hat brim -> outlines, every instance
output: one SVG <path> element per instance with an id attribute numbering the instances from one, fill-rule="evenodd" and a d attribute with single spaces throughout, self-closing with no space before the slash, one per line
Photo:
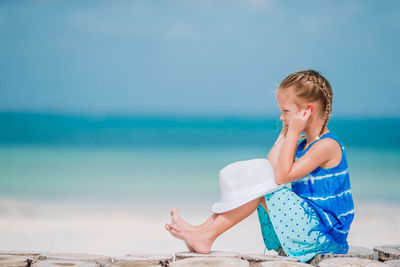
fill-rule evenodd
<path id="1" fill-rule="evenodd" d="M 228 201 L 219 201 L 213 204 L 212 211 L 215 213 L 223 213 L 232 210 L 245 204 L 255 199 L 265 195 L 271 193 L 280 189 L 285 185 L 283 184 L 277 187 L 269 188 L 265 190 L 265 189 L 256 193 L 255 193 L 250 196 L 248 196 L 241 198 Z"/>

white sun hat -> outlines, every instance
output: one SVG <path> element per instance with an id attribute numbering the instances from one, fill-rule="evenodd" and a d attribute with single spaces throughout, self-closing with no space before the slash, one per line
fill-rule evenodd
<path id="1" fill-rule="evenodd" d="M 220 192 L 221 194 L 220 199 L 213 205 L 212 210 L 215 213 L 222 213 L 237 208 L 259 197 L 277 190 L 284 186 L 284 184 L 278 186 L 275 182 L 273 168 L 268 160 L 260 158 L 261 159 L 253 159 L 234 162 L 224 167 L 219 173 Z"/>

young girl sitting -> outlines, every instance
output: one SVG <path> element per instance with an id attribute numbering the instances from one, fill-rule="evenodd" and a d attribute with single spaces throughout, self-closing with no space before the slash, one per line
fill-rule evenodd
<path id="1" fill-rule="evenodd" d="M 171 210 L 171 222 L 165 225 L 166 229 L 175 237 L 183 240 L 187 245 L 190 251 L 201 253 L 209 253 L 213 243 L 218 236 L 250 215 L 257 209 L 261 230 L 265 245 L 268 250 L 281 248 L 287 256 L 297 258 L 301 262 L 310 262 L 315 255 L 328 253 L 344 254 L 348 252 L 347 236 L 354 217 L 354 207 L 350 184 L 348 167 L 345 149 L 338 137 L 328 130 L 327 125 L 332 109 L 332 100 L 333 94 L 331 86 L 325 78 L 314 70 L 307 70 L 291 74 L 282 81 L 276 93 L 278 105 L 281 110 L 282 130 L 267 158 L 274 171 L 276 184 L 280 185 L 291 183 L 291 189 L 284 186 L 273 192 L 257 198 L 231 210 L 220 213 L 214 213 L 207 221 L 200 225 L 194 226 L 186 222 L 179 216 L 176 207 Z M 298 140 L 301 132 L 305 132 L 305 138 Z"/>

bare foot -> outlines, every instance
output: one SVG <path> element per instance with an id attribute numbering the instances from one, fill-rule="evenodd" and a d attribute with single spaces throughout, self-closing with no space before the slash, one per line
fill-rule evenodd
<path id="1" fill-rule="evenodd" d="M 171 219 L 172 223 L 173 223 L 179 226 L 180 229 L 191 230 L 198 230 L 198 228 L 197 227 L 192 225 L 188 223 L 179 216 L 178 211 L 176 207 L 174 207 L 171 211 Z"/>
<path id="2" fill-rule="evenodd" d="M 165 226 L 166 230 L 170 232 L 171 234 L 172 235 L 177 238 L 179 239 L 179 237 L 175 235 L 175 231 L 173 231 L 172 226 L 170 224 L 166 223 Z M 190 252 L 196 252 L 194 248 L 187 243 L 185 243 L 187 247 Z"/>
<path id="3" fill-rule="evenodd" d="M 202 254 L 208 254 L 210 251 L 213 242 L 214 241 L 209 238 L 208 239 L 202 231 L 195 231 L 189 230 L 179 229 L 179 226 L 172 224 L 170 225 L 172 229 L 170 232 L 173 236 L 182 240 L 187 244 L 191 246 L 195 251 L 196 252 Z"/>

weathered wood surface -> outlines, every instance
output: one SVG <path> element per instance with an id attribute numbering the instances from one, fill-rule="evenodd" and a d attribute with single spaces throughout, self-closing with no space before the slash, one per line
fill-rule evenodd
<path id="1" fill-rule="evenodd" d="M 386 245 L 384 246 L 378 246 L 374 247 L 374 253 L 375 257 L 381 261 L 386 261 L 400 259 L 400 245 Z"/>
<path id="2" fill-rule="evenodd" d="M 374 258 L 374 252 L 372 249 L 356 246 L 349 246 L 349 250 L 347 254 L 336 254 L 328 253 L 324 255 L 319 254 L 314 257 L 310 263 L 312 265 L 317 266 L 319 262 L 320 262 L 325 259 L 333 258 L 350 257 L 355 257 L 360 258 L 377 260 L 377 258 Z"/>
<path id="3" fill-rule="evenodd" d="M 202 254 L 185 251 L 186 252 L 181 252 L 175 253 L 175 260 L 181 260 L 186 258 L 199 257 L 219 257 L 232 258 L 236 258 L 240 259 L 240 253 L 234 252 L 214 251 L 212 251 L 208 254 Z"/>
<path id="4" fill-rule="evenodd" d="M 351 257 L 343 257 L 339 258 L 335 258 L 325 259 L 321 261 L 318 265 L 320 267 L 340 267 L 344 266 L 349 267 L 387 267 L 388 265 L 382 262 L 376 261 L 377 260 L 366 259 Z"/>
<path id="5" fill-rule="evenodd" d="M 287 256 L 283 249 L 284 248 L 279 248 L 276 250 L 279 256 L 283 256 L 286 257 Z"/>
<path id="6" fill-rule="evenodd" d="M 131 262 L 133 261 L 126 261 L 122 262 L 116 262 L 103 265 L 100 266 L 109 267 L 168 267 L 169 265 L 169 263 L 162 263 L 164 262 L 155 263 L 151 261 Z"/>
<path id="7" fill-rule="evenodd" d="M 170 263 L 169 267 L 189 267 L 187 266 L 193 267 L 205 267 L 209 266 L 216 267 L 247 267 L 249 266 L 249 262 L 241 259 L 235 258 L 213 257 L 192 257 L 184 259 L 183 259 Z"/>
<path id="8" fill-rule="evenodd" d="M 263 267 L 312 267 L 312 265 L 304 263 L 297 262 L 291 261 L 265 261 L 267 262 L 263 262 L 258 266 Z"/>
<path id="9" fill-rule="evenodd" d="M 39 256 L 41 254 L 47 253 L 43 251 L 4 251 L 0 250 L 0 255 L 12 255 L 29 256 Z"/>
<path id="10" fill-rule="evenodd" d="M 241 254 L 241 258 L 244 260 L 245 260 L 249 261 L 250 265 L 255 267 L 260 265 L 261 262 L 270 261 L 289 261 L 298 262 L 298 259 L 294 258 L 292 258 L 276 255 L 260 254 L 249 253 L 245 254 Z"/>
<path id="11" fill-rule="evenodd" d="M 77 261 L 73 260 L 40 260 L 32 265 L 32 267 L 99 267 L 99 264 L 94 262 Z"/>
<path id="12" fill-rule="evenodd" d="M 91 267 L 95 266 L 100 267 L 131 267 L 156 266 L 160 267 L 177 266 L 266 266 L 276 267 L 315 266 L 325 267 L 348 266 L 365 266 L 372 267 L 385 266 L 400 267 L 400 245 L 388 245 L 384 246 L 377 246 L 372 249 L 356 246 L 350 246 L 347 254 L 334 254 L 328 253 L 323 256 L 317 255 L 309 262 L 310 264 L 301 263 L 295 258 L 271 254 L 266 254 L 248 253 L 241 255 L 237 252 L 219 251 L 212 251 L 208 254 L 200 254 L 187 251 L 183 252 L 178 252 L 174 255 L 168 254 L 129 254 L 119 257 L 111 257 L 102 255 L 79 253 L 47 253 L 35 251 L 0 251 L 0 267 L 29 267 L 72 266 Z"/>
<path id="13" fill-rule="evenodd" d="M 119 262 L 103 265 L 101 266 L 108 267 L 168 267 L 169 265 L 170 264 L 160 263 L 156 264 L 149 262 L 144 261 L 142 262 Z"/>
<path id="14" fill-rule="evenodd" d="M 390 260 L 385 262 L 388 266 L 393 267 L 400 267 L 400 260 Z"/>
<path id="15" fill-rule="evenodd" d="M 9 266 L 18 267 L 26 267 L 28 263 L 27 259 L 32 260 L 33 260 L 33 257 L 26 256 L 22 255 L 0 255 L 0 266 L 3 267 Z"/>
<path id="16" fill-rule="evenodd" d="M 113 257 L 112 259 L 112 263 L 107 264 L 106 266 L 121 266 L 125 267 L 148 266 L 168 266 L 169 263 L 173 261 L 173 255 L 167 254 L 128 254 L 128 255 L 120 257 Z"/>
<path id="17" fill-rule="evenodd" d="M 111 257 L 107 256 L 94 254 L 78 253 L 43 253 L 45 254 L 40 254 L 39 259 L 40 260 L 61 260 L 78 261 L 87 262 L 108 263 L 112 261 Z"/>

